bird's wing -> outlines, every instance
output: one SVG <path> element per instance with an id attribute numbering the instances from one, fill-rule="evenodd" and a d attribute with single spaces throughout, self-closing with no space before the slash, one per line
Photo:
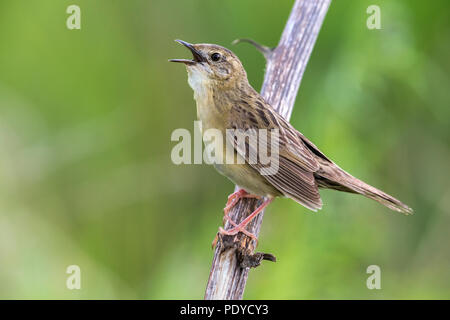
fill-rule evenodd
<path id="1" fill-rule="evenodd" d="M 302 135 L 294 128 L 268 104 L 261 100 L 251 104 L 244 102 L 235 104 L 229 114 L 227 126 L 227 141 L 252 167 L 256 169 L 275 187 L 286 196 L 291 198 L 308 208 L 315 211 L 323 206 L 313 173 L 319 170 L 320 166 L 313 153 L 302 139 Z M 263 163 L 258 152 L 264 145 L 269 152 L 271 161 L 274 155 L 278 161 L 278 170 L 272 171 L 267 171 L 267 162 Z M 252 133 L 257 136 L 257 143 L 248 138 L 243 144 L 236 137 L 236 132 Z M 274 142 L 269 138 L 273 129 L 278 129 L 278 152 L 273 152 Z M 268 129 L 267 135 L 259 133 L 258 129 Z M 254 157 L 251 155 L 259 155 Z"/>

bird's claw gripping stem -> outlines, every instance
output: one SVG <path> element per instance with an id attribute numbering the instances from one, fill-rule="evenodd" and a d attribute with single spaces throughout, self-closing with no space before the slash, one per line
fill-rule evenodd
<path id="1" fill-rule="evenodd" d="M 254 211 L 238 225 L 229 217 L 228 213 L 237 203 L 241 198 L 253 198 L 260 199 L 261 197 L 247 193 L 244 189 L 240 189 L 228 197 L 228 201 L 224 210 L 224 220 L 229 221 L 233 228 L 226 230 L 219 226 L 219 231 L 212 243 L 213 249 L 217 243 L 219 234 L 224 235 L 234 235 L 240 232 L 244 233 L 247 236 L 256 241 L 257 245 L 258 240 L 256 236 L 252 233 L 246 230 L 246 226 L 274 199 L 270 198 L 266 200 Z"/>

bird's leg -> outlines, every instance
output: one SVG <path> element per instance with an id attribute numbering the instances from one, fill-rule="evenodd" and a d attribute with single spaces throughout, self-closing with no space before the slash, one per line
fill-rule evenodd
<path id="1" fill-rule="evenodd" d="M 241 198 L 252 198 L 259 199 L 262 197 L 255 195 L 253 195 L 249 193 L 243 189 L 239 189 L 239 190 L 235 192 L 228 196 L 228 200 L 226 205 L 224 209 L 224 219 L 223 223 L 225 224 L 225 221 L 228 221 L 234 228 L 238 227 L 238 225 L 230 218 L 228 214 L 231 209 L 236 205 Z M 216 235 L 212 243 L 212 247 L 214 248 L 217 243 L 218 239 L 218 235 Z M 256 238 L 252 234 L 245 230 L 243 232 L 249 236 L 249 237 Z M 220 226 L 219 230 L 223 230 Z"/>
<path id="2" fill-rule="evenodd" d="M 231 194 L 228 198 L 227 204 L 226 205 L 224 209 L 224 225 L 227 220 L 232 226 L 236 227 L 237 225 L 229 216 L 228 214 L 231 209 L 236 205 L 241 198 L 253 198 L 260 199 L 260 197 L 255 195 L 250 194 L 243 189 L 239 189 L 239 190 Z"/>
<path id="3" fill-rule="evenodd" d="M 273 198 L 270 198 L 266 200 L 238 225 L 229 230 L 224 230 L 224 229 L 220 227 L 219 229 L 219 233 L 223 235 L 234 235 L 238 233 L 239 232 L 241 232 L 253 239 L 253 240 L 258 241 L 257 237 L 253 234 L 246 230 L 246 226 L 268 205 L 273 201 Z"/>

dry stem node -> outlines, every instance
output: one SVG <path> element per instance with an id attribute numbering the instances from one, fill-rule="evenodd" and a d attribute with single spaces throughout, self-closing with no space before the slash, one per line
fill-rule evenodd
<path id="1" fill-rule="evenodd" d="M 261 264 L 262 260 L 266 260 L 276 262 L 276 257 L 270 253 L 266 253 L 258 252 L 254 253 L 253 241 L 249 238 L 244 235 L 223 235 L 219 234 L 219 238 L 220 252 L 231 249 L 235 250 L 238 262 L 241 268 L 256 268 Z M 239 239 L 243 237 L 245 239 Z"/>

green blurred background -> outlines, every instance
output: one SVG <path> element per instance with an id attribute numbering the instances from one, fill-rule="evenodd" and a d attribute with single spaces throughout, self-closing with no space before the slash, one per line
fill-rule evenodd
<path id="1" fill-rule="evenodd" d="M 250 1 L 76 0 L 1 0 L 0 13 L 0 298 L 53 298 L 202 299 L 213 254 L 210 244 L 222 220 L 222 211 L 227 195 L 233 191 L 233 184 L 206 165 L 174 165 L 170 159 L 172 130 L 180 127 L 192 131 L 196 110 L 184 67 L 166 62 L 169 58 L 188 58 L 190 53 L 172 40 L 216 43 L 229 47 L 235 38 L 249 37 L 269 46 L 276 45 L 294 1 L 254 0 Z M 279 260 L 251 271 L 245 295 L 249 299 L 332 299 L 336 298 L 369 299 L 450 298 L 450 223 L 449 144 L 450 32 L 447 1 L 363 1 L 335 0 L 331 5 L 303 79 L 291 122 L 345 170 L 404 201 L 416 211 L 414 216 L 403 216 L 363 197 L 323 190 L 324 209 L 315 214 L 286 198 L 275 201 L 266 212 L 258 250 L 275 254 Z M 231 47 L 243 62 L 252 85 L 259 90 L 264 74 L 264 59 L 253 47 L 244 44 Z M 72 3 L 81 6 L 81 30 L 66 29 L 66 8 Z M 66 289 L 66 267 L 73 264 L 81 266 L 81 290 Z M 366 289 L 366 267 L 374 264 L 381 267 L 381 290 Z M 381 7 L 381 30 L 368 30 L 366 8 L 374 3 Z"/>

